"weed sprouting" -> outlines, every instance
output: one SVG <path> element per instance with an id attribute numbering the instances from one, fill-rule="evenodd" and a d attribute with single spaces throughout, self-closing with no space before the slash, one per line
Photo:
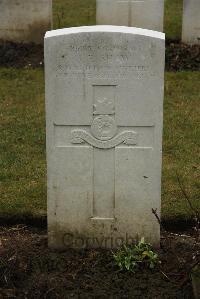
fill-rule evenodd
<path id="1" fill-rule="evenodd" d="M 120 269 L 121 270 L 130 271 L 135 273 L 137 271 L 143 268 L 145 268 L 154 269 L 159 262 L 158 254 L 154 252 L 154 251 L 151 245 L 147 243 L 146 244 L 143 237 L 138 244 L 130 246 L 123 245 L 116 253 L 112 253 L 116 264 Z"/>

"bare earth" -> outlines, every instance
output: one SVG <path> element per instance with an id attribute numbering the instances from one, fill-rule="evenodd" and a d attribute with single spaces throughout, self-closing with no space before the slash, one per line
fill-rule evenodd
<path id="1" fill-rule="evenodd" d="M 63 252 L 58 252 L 48 249 L 46 231 L 22 225 L 8 227 L 0 227 L 0 298 L 54 298 L 145 298 L 193 298 L 190 279 L 188 274 L 194 261 L 194 256 L 200 248 L 200 243 L 196 242 L 194 237 L 189 234 L 185 234 L 163 233 L 162 237 L 161 248 L 158 253 L 162 264 L 152 271 L 143 268 L 139 273 L 120 272 L 114 263 L 111 251 L 95 250 L 79 250 L 79 251 L 67 249 Z"/>
<path id="2" fill-rule="evenodd" d="M 24 68 L 33 67 L 39 67 L 43 66 L 44 62 L 43 53 L 43 47 L 38 45 L 30 44 L 2 43 L 0 41 L 0 66 L 7 67 L 26 67 Z M 180 43 L 179 41 L 167 40 L 166 43 L 166 71 L 178 71 L 185 70 L 196 71 L 200 70 L 200 45 L 194 45 L 192 46 Z"/>

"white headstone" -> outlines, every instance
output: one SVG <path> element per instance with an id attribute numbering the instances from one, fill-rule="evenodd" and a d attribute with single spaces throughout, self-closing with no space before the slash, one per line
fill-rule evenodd
<path id="1" fill-rule="evenodd" d="M 186 43 L 193 44 L 200 44 L 200 0 L 184 0 L 183 3 L 183 17 L 182 36 L 182 41 Z"/>
<path id="2" fill-rule="evenodd" d="M 143 237 L 154 245 L 158 246 L 160 238 L 160 227 L 151 209 L 157 209 L 158 216 L 160 214 L 163 103 L 164 67 L 164 58 L 165 46 L 163 33 L 135 28 L 112 26 L 91 26 L 58 30 L 47 32 L 45 39 L 46 112 L 47 145 L 48 187 L 48 217 L 49 245 L 54 248 L 75 247 L 118 247 L 123 242 L 127 242 Z"/>
<path id="3" fill-rule="evenodd" d="M 51 30 L 52 16 L 52 0 L 0 0 L 0 40 L 16 42 L 21 42 L 28 43 L 33 42 L 37 44 L 42 44 L 44 40 L 44 36 L 47 30 Z"/>
<path id="4" fill-rule="evenodd" d="M 102 25 L 114 25 L 129 26 L 159 31 L 163 31 L 164 6 L 164 0 L 97 0 L 96 7 L 96 12 L 97 24 Z"/>

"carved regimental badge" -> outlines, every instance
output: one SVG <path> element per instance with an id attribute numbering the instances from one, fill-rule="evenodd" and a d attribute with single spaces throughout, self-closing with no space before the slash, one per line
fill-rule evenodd
<path id="1" fill-rule="evenodd" d="M 91 124 L 91 130 L 90 128 L 91 133 L 85 130 L 81 129 L 76 129 L 71 132 L 72 136 L 71 143 L 76 144 L 87 143 L 93 146 L 98 148 L 105 149 L 113 148 L 122 143 L 129 145 L 137 145 L 137 133 L 133 131 L 125 131 L 118 134 L 117 133 L 118 128 L 116 123 L 115 116 L 115 109 L 113 100 L 105 97 L 101 98 L 98 98 L 96 102 L 93 106 L 93 120 Z"/>

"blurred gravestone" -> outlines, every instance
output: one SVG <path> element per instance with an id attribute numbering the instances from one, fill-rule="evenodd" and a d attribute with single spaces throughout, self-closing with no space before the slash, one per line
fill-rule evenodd
<path id="1" fill-rule="evenodd" d="M 120 25 L 136 27 L 154 30 L 159 31 L 163 31 L 164 4 L 164 0 L 97 0 L 97 7 L 96 11 L 97 19 L 97 24 L 102 25 Z"/>
<path id="2" fill-rule="evenodd" d="M 200 0 L 184 0 L 183 3 L 183 18 L 182 37 L 182 41 L 186 43 L 193 44 L 200 44 Z"/>
<path id="3" fill-rule="evenodd" d="M 122 243 L 130 242 L 139 238 L 143 237 L 157 247 L 160 240 L 160 228 L 156 218 L 151 211 L 153 207 L 160 216 L 161 178 L 162 140 L 163 94 L 164 78 L 164 58 L 165 46 L 163 33 L 135 28 L 112 26 L 93 26 L 64 29 L 47 32 L 45 40 L 47 145 L 48 187 L 48 215 L 49 245 L 54 248 L 75 247 L 118 247 Z"/>
<path id="4" fill-rule="evenodd" d="M 52 0 L 0 0 L 0 40 L 7 41 L 18 42 L 29 43 L 33 42 L 37 44 L 42 44 L 44 40 L 44 36 L 46 31 L 51 29 L 52 15 Z"/>

